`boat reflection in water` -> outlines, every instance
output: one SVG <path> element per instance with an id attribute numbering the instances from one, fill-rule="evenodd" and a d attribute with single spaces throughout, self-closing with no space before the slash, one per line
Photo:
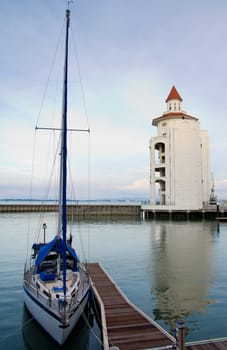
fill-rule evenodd
<path id="1" fill-rule="evenodd" d="M 152 269 L 151 274 L 152 278 L 151 283 L 151 290 L 154 319 L 160 323 L 166 324 L 173 334 L 178 319 L 182 319 L 187 320 L 187 333 L 198 328 L 197 321 L 193 321 L 193 312 L 202 313 L 209 304 L 215 303 L 215 301 L 209 298 L 209 286 L 214 275 L 213 266 L 213 259 L 211 246 L 215 242 L 218 232 L 216 223 L 204 222 L 199 225 L 190 221 L 190 225 L 186 222 L 162 222 L 156 221 L 151 224 L 151 247 L 152 251 L 150 255 Z"/>
<path id="2" fill-rule="evenodd" d="M 22 333 L 24 344 L 24 349 L 43 350 L 51 350 L 62 349 L 62 347 L 55 342 L 43 329 L 33 318 L 25 306 L 24 307 L 23 312 Z M 95 349 L 99 350 L 101 347 L 98 342 L 94 335 L 95 333 L 100 340 L 99 330 L 95 319 L 93 327 L 89 326 L 87 319 L 82 316 L 78 322 L 76 326 L 76 332 L 73 331 L 67 341 L 64 345 L 64 350 L 84 350 Z"/>

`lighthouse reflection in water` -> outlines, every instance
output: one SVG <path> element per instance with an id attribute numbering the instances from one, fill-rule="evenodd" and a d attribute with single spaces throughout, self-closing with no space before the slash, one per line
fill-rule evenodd
<path id="1" fill-rule="evenodd" d="M 153 312 L 156 321 L 160 321 L 168 326 L 172 332 L 175 328 L 177 318 L 187 320 L 187 335 L 200 332 L 204 325 L 199 323 L 199 317 L 208 311 L 208 306 L 218 302 L 217 297 L 214 296 L 212 290 L 215 285 L 217 275 L 216 266 L 218 257 L 215 254 L 218 237 L 218 228 L 216 223 L 207 222 L 197 223 L 168 222 L 152 225 L 151 235 L 152 239 L 151 270 L 151 293 L 154 305 Z M 210 336 L 203 334 L 206 338 Z"/>

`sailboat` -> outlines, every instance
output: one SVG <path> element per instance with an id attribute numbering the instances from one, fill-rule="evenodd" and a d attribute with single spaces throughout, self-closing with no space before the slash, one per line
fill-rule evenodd
<path id="1" fill-rule="evenodd" d="M 24 301 L 27 308 L 35 319 L 56 342 L 62 346 L 74 328 L 88 303 L 91 287 L 90 280 L 85 265 L 81 263 L 76 253 L 71 244 L 71 240 L 67 239 L 67 130 L 67 94 L 68 72 L 68 50 L 70 15 L 70 10 L 66 9 L 66 16 L 65 54 L 64 73 L 63 98 L 63 111 L 62 115 L 60 164 L 59 199 L 59 210 L 58 227 L 56 235 L 49 242 L 37 243 L 33 243 L 30 262 L 25 264 L 24 275 Z"/>

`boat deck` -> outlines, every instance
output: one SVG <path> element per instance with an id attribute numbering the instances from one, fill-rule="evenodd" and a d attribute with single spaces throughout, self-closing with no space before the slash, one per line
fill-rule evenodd
<path id="1" fill-rule="evenodd" d="M 123 350 L 129 349 L 132 350 L 155 348 L 163 346 L 170 346 L 174 344 L 175 339 L 170 335 L 155 322 L 147 316 L 127 299 L 112 280 L 98 263 L 88 263 L 88 269 L 94 285 L 100 296 L 105 308 L 105 313 L 107 330 L 107 334 L 110 346 L 116 346 Z"/>

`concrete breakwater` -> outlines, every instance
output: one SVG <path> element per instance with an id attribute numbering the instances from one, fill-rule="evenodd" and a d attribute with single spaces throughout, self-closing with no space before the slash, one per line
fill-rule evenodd
<path id="1" fill-rule="evenodd" d="M 208 208 L 205 210 L 171 210 L 160 207 L 152 208 L 148 205 L 143 205 L 131 203 L 129 204 L 124 203 L 106 204 L 81 204 L 70 204 L 67 206 L 68 210 L 68 215 L 81 219 L 92 218 L 125 217 L 162 220 L 216 220 L 217 217 L 227 218 L 227 207 L 222 207 L 217 211 L 216 207 Z M 45 212 L 55 212 L 59 209 L 57 204 L 0 204 L 0 213 L 15 213 L 38 212 L 42 213 Z"/>
<path id="2" fill-rule="evenodd" d="M 79 204 L 68 204 L 67 207 L 68 214 L 80 218 L 105 217 L 109 217 L 107 216 L 113 217 L 115 216 L 120 217 L 120 216 L 124 217 L 131 216 L 140 218 L 141 206 L 138 204 Z M 0 204 L 0 213 L 14 213 L 37 212 L 56 212 L 58 209 L 58 205 L 54 204 Z"/>
<path id="3" fill-rule="evenodd" d="M 183 210 L 171 208 L 168 208 L 164 206 L 152 206 L 146 204 L 141 206 L 141 211 L 143 219 L 172 220 L 215 220 L 218 218 L 223 218 L 221 219 L 227 218 L 227 208 L 225 204 L 221 205 L 207 205 L 205 209 L 192 210 L 194 209 L 188 210 L 185 209 Z"/>

